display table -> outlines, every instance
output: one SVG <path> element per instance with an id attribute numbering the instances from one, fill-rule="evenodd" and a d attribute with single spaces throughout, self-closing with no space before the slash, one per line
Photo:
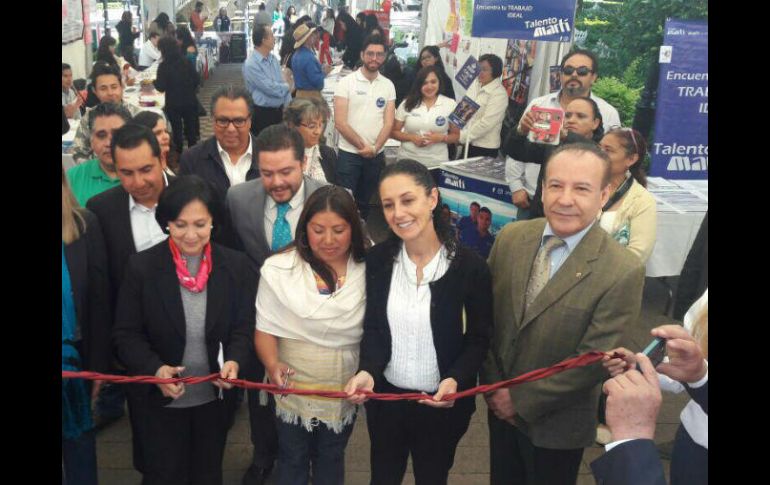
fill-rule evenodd
<path id="1" fill-rule="evenodd" d="M 442 162 L 428 168 L 438 169 L 438 183 L 441 194 L 442 202 L 448 204 L 453 217 L 458 219 L 469 215 L 469 207 L 471 202 L 477 202 L 482 207 L 487 207 L 492 214 L 492 223 L 489 230 L 495 236 L 507 223 L 517 220 L 517 209 L 512 203 L 512 195 L 510 189 L 505 180 L 505 159 L 485 157 L 475 157 L 453 161 Z"/>
<path id="2" fill-rule="evenodd" d="M 646 273 L 647 277 L 667 277 L 679 275 L 708 208 L 708 180 L 673 181 L 651 176 L 648 180 L 648 189 L 657 201 L 657 234 L 655 247 L 647 263 Z"/>

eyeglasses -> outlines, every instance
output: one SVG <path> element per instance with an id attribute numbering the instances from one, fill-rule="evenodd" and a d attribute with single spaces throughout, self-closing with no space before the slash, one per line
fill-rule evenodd
<path id="1" fill-rule="evenodd" d="M 249 119 L 247 118 L 232 118 L 234 119 L 219 117 L 214 120 L 217 127 L 223 128 L 227 128 L 231 122 L 236 128 L 244 127 Z"/>
<path id="2" fill-rule="evenodd" d="M 570 66 L 564 66 L 561 70 L 562 73 L 566 75 L 571 75 L 577 71 L 578 76 L 585 76 L 594 71 L 586 66 L 581 66 L 577 68 Z"/>
<path id="3" fill-rule="evenodd" d="M 385 52 L 366 52 L 365 51 L 364 56 L 370 58 L 375 58 L 384 59 L 386 55 Z"/>
<path id="4" fill-rule="evenodd" d="M 300 123 L 300 127 L 301 126 L 310 130 L 315 130 L 321 127 L 322 125 L 317 124 L 313 123 L 310 124 Z"/>

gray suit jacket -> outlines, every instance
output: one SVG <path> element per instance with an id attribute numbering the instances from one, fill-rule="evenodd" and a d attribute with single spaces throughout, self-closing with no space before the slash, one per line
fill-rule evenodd
<path id="1" fill-rule="evenodd" d="M 638 257 L 614 241 L 597 223 L 587 233 L 546 285 L 528 309 L 524 311 L 525 294 L 533 262 L 540 245 L 546 219 L 540 218 L 530 221 L 516 222 L 506 225 L 497 237 L 488 261 L 493 280 L 494 330 L 490 351 L 481 373 L 481 382 L 494 382 L 511 378 L 536 369 L 546 367 L 591 350 L 607 351 L 617 346 L 624 331 L 636 323 L 640 311 L 645 271 Z M 587 446 L 594 442 L 597 420 L 597 409 L 601 382 L 607 375 L 600 363 L 568 371 L 543 379 L 510 388 L 517 428 L 527 435 L 535 446 L 554 449 L 573 449 Z"/>
<path id="2" fill-rule="evenodd" d="M 253 269 L 258 273 L 265 259 L 272 254 L 270 244 L 267 240 L 264 228 L 264 215 L 268 196 L 260 178 L 229 187 L 226 196 L 226 204 L 234 234 L 238 239 L 238 246 L 244 250 L 253 264 Z M 310 194 L 322 186 L 328 184 L 311 179 L 305 175 L 304 180 L 304 193 L 303 200 L 307 200 Z"/>

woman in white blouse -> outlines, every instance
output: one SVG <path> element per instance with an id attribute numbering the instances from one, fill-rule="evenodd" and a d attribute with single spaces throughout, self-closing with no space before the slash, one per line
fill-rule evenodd
<path id="1" fill-rule="evenodd" d="M 335 151 L 324 144 L 321 140 L 324 129 L 329 118 L 330 111 L 325 101 L 313 98 L 295 98 L 284 110 L 284 120 L 289 126 L 298 129 L 303 139 L 305 147 L 306 161 L 303 173 L 313 179 L 333 184 L 337 183 L 336 172 L 336 164 L 337 156 Z"/>
<path id="2" fill-rule="evenodd" d="M 257 321 L 255 340 L 257 352 L 272 383 L 289 388 L 339 391 L 358 368 L 365 304 L 365 252 L 368 246 L 353 198 L 345 189 L 334 185 L 326 185 L 315 191 L 305 202 L 297 227 L 295 241 L 285 250 L 266 259 L 262 267 L 256 303 Z M 311 466 L 314 483 L 344 484 L 344 451 L 353 428 L 357 407 L 348 401 L 295 395 L 276 398 L 277 430 L 279 447 L 277 484 L 309 483 Z"/>
<path id="3" fill-rule="evenodd" d="M 411 453 L 416 484 L 446 484 L 458 442 L 466 431 L 475 407 L 475 398 L 443 399 L 450 394 L 475 386 L 479 369 L 486 355 L 492 330 L 492 292 L 490 272 L 485 261 L 471 249 L 456 243 L 450 223 L 442 217 L 439 192 L 427 168 L 416 160 L 404 159 L 382 169 L 379 191 L 384 217 L 391 231 L 390 237 L 370 250 L 366 258 L 366 282 L 367 306 L 358 372 L 344 387 L 352 403 L 366 402 L 366 416 L 371 445 L 371 480 L 374 484 L 401 483 Z M 391 401 L 367 400 L 366 390 L 386 393 L 423 392 L 426 398 L 417 401 Z"/>
<path id="4" fill-rule="evenodd" d="M 398 159 L 411 158 L 429 166 L 448 160 L 448 144 L 457 143 L 461 130 L 455 125 L 449 123 L 449 116 L 455 108 L 457 102 L 447 97 L 439 94 L 443 87 L 439 67 L 434 65 L 422 68 L 418 73 L 409 94 L 397 109 L 391 137 L 402 142 L 397 155 Z"/>
<path id="5" fill-rule="evenodd" d="M 474 114 L 469 123 L 462 131 L 459 140 L 462 144 L 469 143 L 468 157 L 485 156 L 494 157 L 498 156 L 501 143 L 500 133 L 508 104 L 508 94 L 501 81 L 503 63 L 499 56 L 492 54 L 485 54 L 479 57 L 480 72 L 478 77 L 469 88 L 466 95 L 480 105 L 479 110 Z"/>
<path id="6" fill-rule="evenodd" d="M 611 159 L 611 196 L 603 210 L 600 221 L 601 226 L 618 242 L 639 257 L 645 265 L 652 252 L 656 240 L 657 220 L 657 210 L 655 198 L 646 190 L 646 177 L 642 165 L 647 149 L 646 142 L 639 132 L 631 128 L 617 128 L 606 133 L 599 144 Z"/>

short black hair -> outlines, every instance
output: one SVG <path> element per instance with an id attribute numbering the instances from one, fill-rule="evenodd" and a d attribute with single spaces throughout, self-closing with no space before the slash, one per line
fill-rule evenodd
<path id="1" fill-rule="evenodd" d="M 488 62 L 492 70 L 492 74 L 493 78 L 499 78 L 502 74 L 503 63 L 501 58 L 494 54 L 488 53 L 479 57 L 478 63 L 480 63 L 484 61 Z"/>
<path id="2" fill-rule="evenodd" d="M 213 231 L 217 231 L 223 214 L 221 198 L 209 182 L 197 175 L 192 174 L 178 176 L 169 181 L 168 186 L 161 192 L 155 212 L 155 218 L 164 233 L 169 234 L 168 226 L 169 222 L 177 219 L 184 208 L 193 201 L 200 201 L 207 209 L 212 217 Z"/>
<path id="3" fill-rule="evenodd" d="M 301 163 L 304 159 L 305 154 L 304 143 L 302 136 L 296 128 L 292 128 L 284 123 L 279 123 L 265 128 L 257 137 L 254 141 L 254 149 L 257 154 L 262 151 L 273 152 L 292 148 L 295 159 Z"/>
<path id="4" fill-rule="evenodd" d="M 93 67 L 90 78 L 92 86 L 95 88 L 98 77 L 105 75 L 112 75 L 116 77 L 118 81 L 122 86 L 122 78 L 121 73 L 118 67 L 109 63 L 101 61 L 98 61 Z"/>
<path id="5" fill-rule="evenodd" d="M 491 211 L 488 207 L 484 206 L 479 209 L 479 213 L 486 213 L 490 214 L 490 216 L 492 215 Z"/>
<path id="6" fill-rule="evenodd" d="M 126 107 L 115 103 L 108 102 L 106 103 L 100 103 L 88 112 L 88 127 L 92 132 L 95 119 L 99 117 L 118 116 L 123 119 L 126 124 L 133 118 L 131 114 Z"/>
<path id="7" fill-rule="evenodd" d="M 150 128 L 133 122 L 129 122 L 114 132 L 112 139 L 111 146 L 111 152 L 113 160 L 117 163 L 116 152 L 116 148 L 127 149 L 132 149 L 141 146 L 144 141 L 150 145 L 153 156 L 160 160 L 161 153 L 159 144 L 156 137 Z"/>
<path id="8" fill-rule="evenodd" d="M 588 50 L 576 48 L 566 54 L 562 59 L 560 64 L 560 68 L 563 68 L 567 60 L 572 57 L 576 55 L 583 55 L 590 58 L 592 62 L 592 69 L 593 73 L 598 75 L 599 67 L 598 60 L 595 54 Z"/>
<path id="9" fill-rule="evenodd" d="M 372 33 L 365 38 L 362 45 L 361 52 L 365 52 L 368 46 L 373 45 L 382 45 L 383 49 L 387 50 L 386 44 L 384 38 L 377 33 Z"/>
<path id="10" fill-rule="evenodd" d="M 210 111 L 212 118 L 214 115 L 214 108 L 217 102 L 221 98 L 225 98 L 234 101 L 241 98 L 245 101 L 249 111 L 249 115 L 251 116 L 253 109 L 253 105 L 251 93 L 242 86 L 227 84 L 217 89 L 212 96 L 211 101 Z"/>
<path id="11" fill-rule="evenodd" d="M 252 36 L 252 42 L 254 47 L 258 47 L 262 45 L 266 33 L 272 29 L 271 25 L 266 24 L 256 23 L 253 29 Z"/>
<path id="12" fill-rule="evenodd" d="M 66 70 L 71 70 L 71 66 L 70 65 L 66 63 L 62 63 L 62 72 L 64 72 Z"/>
<path id="13" fill-rule="evenodd" d="M 259 4 L 258 9 L 259 11 L 263 11 L 266 10 L 266 7 L 264 3 L 260 3 L 262 4 Z"/>
<path id="14" fill-rule="evenodd" d="M 476 201 L 472 201 L 470 204 L 470 206 L 474 206 L 475 205 L 477 207 L 481 207 L 479 203 Z"/>

